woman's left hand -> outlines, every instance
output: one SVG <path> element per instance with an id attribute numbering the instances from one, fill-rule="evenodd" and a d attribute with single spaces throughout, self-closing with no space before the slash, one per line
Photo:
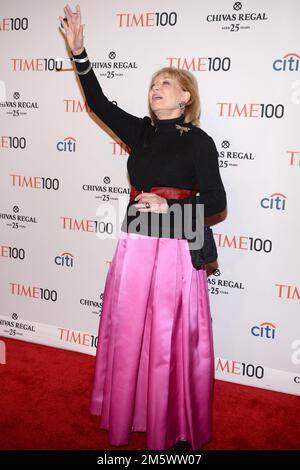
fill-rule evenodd
<path id="1" fill-rule="evenodd" d="M 157 195 L 157 194 L 149 192 L 144 192 L 135 197 L 135 201 L 139 201 L 138 204 L 135 204 L 135 207 L 141 211 L 139 212 L 148 212 L 167 213 L 169 207 L 166 199 Z"/>

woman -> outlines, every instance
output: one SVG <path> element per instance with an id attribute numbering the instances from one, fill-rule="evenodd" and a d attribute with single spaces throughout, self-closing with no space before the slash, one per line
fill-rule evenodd
<path id="1" fill-rule="evenodd" d="M 115 253 L 107 275 L 99 331 L 95 374 L 91 406 L 91 412 L 100 416 L 100 428 L 109 430 L 110 445 L 127 445 L 132 431 L 147 432 L 147 449 L 200 449 L 211 437 L 211 411 L 214 369 L 213 345 L 206 269 L 204 264 L 196 268 L 193 264 L 187 239 L 183 237 L 153 235 L 152 227 L 162 226 L 173 205 L 194 202 L 196 193 L 200 190 L 200 202 L 204 204 L 204 217 L 219 213 L 226 208 L 226 195 L 219 172 L 217 149 L 211 137 L 198 127 L 200 108 L 196 78 L 188 72 L 166 67 L 153 75 L 148 95 L 150 115 L 140 118 L 125 112 L 106 98 L 93 71 L 83 44 L 83 30 L 79 5 L 74 13 L 67 5 L 64 10 L 67 18 L 60 17 L 63 28 L 87 102 L 92 110 L 131 150 L 127 163 L 131 186 L 130 199 Z M 169 218 L 170 227 L 173 231 L 176 223 Z M 138 230 L 133 222 L 138 218 L 140 223 Z"/>

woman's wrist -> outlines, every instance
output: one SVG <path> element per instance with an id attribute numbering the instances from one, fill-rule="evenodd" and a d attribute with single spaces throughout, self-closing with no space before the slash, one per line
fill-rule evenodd
<path id="1" fill-rule="evenodd" d="M 76 54 L 75 55 L 72 51 L 72 59 L 75 65 L 75 72 L 79 75 L 83 75 L 87 74 L 91 69 L 92 71 L 92 65 L 90 62 L 85 48 L 83 48 L 80 53 Z M 79 52 L 79 50 L 76 51 Z"/>
<path id="2" fill-rule="evenodd" d="M 84 53 L 85 48 L 83 47 L 81 48 L 76 50 L 72 50 L 72 55 L 76 57 L 82 55 L 83 51 Z"/>

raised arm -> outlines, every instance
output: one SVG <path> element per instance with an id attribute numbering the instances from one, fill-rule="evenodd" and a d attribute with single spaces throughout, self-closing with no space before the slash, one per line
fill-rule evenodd
<path id="1" fill-rule="evenodd" d="M 72 53 L 73 58 L 85 96 L 87 104 L 96 115 L 125 143 L 132 148 L 136 142 L 145 124 L 145 120 L 128 113 L 111 102 L 104 94 L 97 78 L 90 63 L 86 50 L 83 44 L 83 31 L 84 25 L 81 24 L 81 14 L 79 5 L 77 5 L 74 14 L 68 5 L 64 9 L 66 19 L 59 17 L 63 27 L 62 29 Z"/>

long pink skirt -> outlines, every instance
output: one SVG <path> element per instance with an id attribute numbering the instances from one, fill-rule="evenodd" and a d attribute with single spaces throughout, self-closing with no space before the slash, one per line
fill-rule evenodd
<path id="1" fill-rule="evenodd" d="M 211 416 L 214 370 L 214 357 L 211 319 L 206 270 L 193 268 L 186 240 L 159 238 L 121 232 L 112 262 L 107 275 L 99 329 L 96 363 L 90 413 L 100 415 L 100 428 L 109 430 L 109 441 L 112 446 L 128 445 L 131 431 L 146 432 L 147 448 L 155 450 L 167 449 L 180 440 L 189 441 L 193 449 L 200 449 L 211 437 Z"/>

